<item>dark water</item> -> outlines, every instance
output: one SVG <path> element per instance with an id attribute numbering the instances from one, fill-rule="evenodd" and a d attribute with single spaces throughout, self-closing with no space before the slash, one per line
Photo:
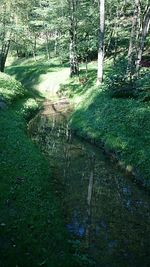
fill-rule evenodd
<path id="1" fill-rule="evenodd" d="M 67 229 L 70 234 L 70 243 L 73 248 L 76 255 L 85 266 L 92 265 L 100 267 L 146 267 L 150 266 L 149 246 L 150 242 L 150 230 L 149 226 L 150 218 L 150 204 L 148 196 L 144 190 L 139 188 L 130 178 L 117 169 L 114 163 L 110 162 L 104 155 L 102 151 L 71 135 L 66 122 L 66 113 L 60 109 L 58 113 L 55 107 L 53 111 L 40 113 L 30 125 L 30 132 L 33 138 L 37 142 L 49 161 L 54 173 L 54 186 L 60 200 L 62 207 Z"/>

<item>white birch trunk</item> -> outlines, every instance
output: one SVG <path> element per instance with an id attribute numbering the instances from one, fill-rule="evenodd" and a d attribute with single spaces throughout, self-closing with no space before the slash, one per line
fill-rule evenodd
<path id="1" fill-rule="evenodd" d="M 105 19 L 105 0 L 99 0 L 99 6 L 100 18 L 100 22 L 99 37 L 99 41 L 98 58 L 98 66 L 97 81 L 97 85 L 99 85 L 103 80 L 103 69 L 104 53 L 104 35 Z"/>

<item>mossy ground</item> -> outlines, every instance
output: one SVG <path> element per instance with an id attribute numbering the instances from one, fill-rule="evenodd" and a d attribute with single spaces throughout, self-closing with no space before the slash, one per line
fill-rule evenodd
<path id="1" fill-rule="evenodd" d="M 1 95 L 7 104 L 7 109 L 0 111 L 0 123 L 1 127 L 0 136 L 0 178 L 1 176 L 0 190 L 1 194 L 0 199 L 0 266 L 5 267 L 10 267 L 23 266 L 27 267 L 42 266 L 54 267 L 59 266 L 72 266 L 72 257 L 70 256 L 69 247 L 67 241 L 67 235 L 58 201 L 55 196 L 53 188 L 53 175 L 50 165 L 30 139 L 27 134 L 26 123 L 26 119 L 31 113 L 37 109 L 36 96 L 32 99 L 30 92 L 24 89 L 19 82 L 5 74 L 0 74 L 0 83 Z"/>

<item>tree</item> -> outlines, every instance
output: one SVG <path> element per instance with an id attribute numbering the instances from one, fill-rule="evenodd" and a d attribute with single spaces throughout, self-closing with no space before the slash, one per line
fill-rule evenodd
<path id="1" fill-rule="evenodd" d="M 128 54 L 127 74 L 127 77 L 131 80 L 134 78 L 138 77 L 139 72 L 140 68 L 140 64 L 142 57 L 142 56 L 144 49 L 146 37 L 148 33 L 149 29 L 150 21 L 150 5 L 148 4 L 147 4 L 145 9 L 145 1 L 141 2 L 140 0 L 135 0 L 134 5 L 134 11 L 132 21 L 132 27 L 131 31 L 129 47 Z"/>
<path id="2" fill-rule="evenodd" d="M 134 11 L 132 19 L 132 26 L 130 38 L 128 53 L 127 73 L 127 77 L 129 77 L 130 81 L 135 73 L 135 65 L 137 54 L 137 50 L 139 37 L 140 25 L 140 13 L 141 11 L 140 0 L 135 0 L 134 5 Z"/>
<path id="3" fill-rule="evenodd" d="M 0 71 L 3 72 L 4 72 L 5 64 L 7 57 L 10 46 L 11 34 L 12 36 L 11 19 L 10 13 L 11 7 L 11 3 L 8 1 L 3 1 L 1 5 L 0 16 Z"/>
<path id="4" fill-rule="evenodd" d="M 146 10 L 144 16 L 143 23 L 142 21 L 141 34 L 140 43 L 138 51 L 137 59 L 136 64 L 136 70 L 137 74 L 139 73 L 141 58 L 142 60 L 142 56 L 144 49 L 144 48 L 146 37 L 148 33 L 150 24 L 150 5 L 148 4 L 146 8 Z"/>
<path id="5" fill-rule="evenodd" d="M 77 22 L 78 24 L 77 18 L 78 0 L 68 0 L 69 15 L 70 25 L 69 31 L 70 41 L 70 77 L 72 77 L 74 75 L 78 75 L 79 73 L 78 57 L 77 52 Z"/>
<path id="6" fill-rule="evenodd" d="M 104 34 L 105 18 L 105 0 L 99 0 L 99 8 L 100 20 L 99 37 L 99 41 L 98 58 L 98 66 L 97 79 L 97 83 L 98 85 L 102 82 L 103 78 L 103 69 L 104 53 Z"/>

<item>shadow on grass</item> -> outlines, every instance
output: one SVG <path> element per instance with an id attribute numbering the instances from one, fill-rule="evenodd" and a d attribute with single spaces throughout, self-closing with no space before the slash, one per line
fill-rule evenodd
<path id="1" fill-rule="evenodd" d="M 62 85 L 61 86 L 60 92 L 63 94 L 66 92 L 71 97 L 75 96 L 76 95 L 81 95 L 85 93 L 89 88 L 94 86 L 96 81 L 97 72 L 96 69 L 90 69 L 89 71 L 88 69 L 88 74 L 86 78 L 86 74 L 85 70 L 80 70 L 80 75 L 79 79 L 78 77 L 71 80 L 70 81 L 66 87 L 66 84 Z"/>
<path id="2" fill-rule="evenodd" d="M 53 72 L 55 72 L 59 71 L 62 67 L 63 66 L 52 64 L 53 65 L 43 64 L 30 64 L 32 65 L 27 65 L 13 66 L 6 68 L 6 73 L 12 76 L 15 76 L 16 80 L 20 81 L 24 87 L 28 90 L 29 94 L 36 97 L 42 97 L 42 96 L 38 90 L 36 90 L 36 86 L 37 86 L 40 84 L 41 80 L 41 75 Z"/>
<path id="3" fill-rule="evenodd" d="M 24 58 L 14 58 L 11 64 L 11 67 L 16 66 L 27 66 L 31 65 L 38 66 L 36 65 L 46 66 L 52 68 L 56 68 L 69 67 L 69 65 L 68 61 L 66 61 L 62 63 L 61 62 L 60 58 L 59 57 L 55 57 L 51 58 L 48 60 L 47 58 L 40 55 L 37 55 L 36 60 L 32 57 Z"/>

